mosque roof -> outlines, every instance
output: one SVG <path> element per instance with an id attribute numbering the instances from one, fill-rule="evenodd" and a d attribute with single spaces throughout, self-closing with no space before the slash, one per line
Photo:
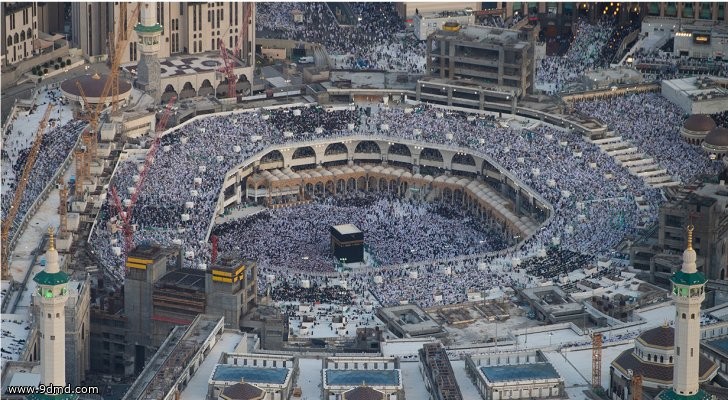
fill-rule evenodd
<path id="1" fill-rule="evenodd" d="M 690 131 L 697 132 L 708 132 L 717 126 L 714 121 L 710 116 L 702 114 L 694 114 L 687 118 L 683 124 L 683 128 Z"/>
<path id="2" fill-rule="evenodd" d="M 705 142 L 706 144 L 718 147 L 728 147 L 728 128 L 722 127 L 715 127 L 709 132 L 705 138 Z"/>
<path id="3" fill-rule="evenodd" d="M 263 390 L 251 384 L 242 382 L 226 387 L 223 391 L 220 397 L 224 399 L 231 400 L 247 400 L 262 399 L 264 394 Z"/>
<path id="4" fill-rule="evenodd" d="M 109 74 L 100 74 L 96 73 L 73 78 L 69 78 L 61 83 L 61 88 L 62 92 L 75 96 L 80 96 L 81 92 L 76 84 L 77 81 L 81 86 L 86 97 L 91 101 L 100 97 L 101 97 L 105 84 L 109 78 Z M 131 84 L 123 79 L 119 79 L 119 94 L 121 95 L 131 91 Z M 109 97 L 112 93 L 108 93 Z"/>
<path id="5" fill-rule="evenodd" d="M 626 375 L 630 369 L 635 374 L 641 375 L 646 379 L 653 381 L 659 381 L 665 383 L 671 383 L 673 379 L 673 365 L 669 364 L 662 364 L 645 361 L 635 355 L 633 349 L 629 349 L 622 352 L 612 363 L 615 368 L 619 369 L 621 373 Z M 717 364 L 702 354 L 699 355 L 699 380 L 703 382 L 709 379 L 713 374 L 717 368 Z"/>
<path id="6" fill-rule="evenodd" d="M 674 346 L 674 328 L 669 326 L 662 326 L 655 328 L 643 332 L 637 339 L 642 342 L 647 346 L 664 347 L 670 347 L 670 348 Z"/>

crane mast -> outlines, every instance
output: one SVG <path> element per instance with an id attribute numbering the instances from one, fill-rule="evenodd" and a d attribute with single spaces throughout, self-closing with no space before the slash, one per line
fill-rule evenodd
<path id="1" fill-rule="evenodd" d="M 2 223 L 1 234 L 2 243 L 1 260 L 1 274 L 3 280 L 8 280 L 12 278 L 9 268 L 9 258 L 10 254 L 9 237 L 10 228 L 12 227 L 19 208 L 22 201 L 24 192 L 27 186 L 32 168 L 38 156 L 51 111 L 54 107 L 54 104 L 49 104 L 41 121 L 34 141 L 29 152 L 21 175 L 18 181 L 15 193 L 7 214 Z"/>

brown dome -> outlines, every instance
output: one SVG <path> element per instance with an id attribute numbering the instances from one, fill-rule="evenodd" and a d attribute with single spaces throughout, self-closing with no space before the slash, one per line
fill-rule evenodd
<path id="1" fill-rule="evenodd" d="M 716 124 L 710 116 L 702 114 L 694 114 L 687 118 L 684 123 L 683 126 L 684 129 L 695 132 L 708 132 L 715 128 Z"/>
<path id="2" fill-rule="evenodd" d="M 660 326 L 643 332 L 638 338 L 638 340 L 651 347 L 664 347 L 670 348 L 674 346 L 674 328 L 667 326 Z"/>
<path id="3" fill-rule="evenodd" d="M 99 75 L 96 73 L 92 75 L 85 75 L 78 77 L 68 79 L 61 83 L 61 87 L 62 91 L 69 95 L 76 96 L 80 96 L 81 93 L 76 82 L 80 84 L 86 97 L 88 98 L 89 102 L 94 103 L 94 99 L 98 99 L 102 95 L 103 89 L 110 75 L 105 74 Z M 131 84 L 123 79 L 119 79 L 119 94 L 125 94 L 131 90 Z M 110 90 L 107 96 L 111 96 Z"/>
<path id="4" fill-rule="evenodd" d="M 728 147 L 728 129 L 723 127 L 714 127 L 708 134 L 705 138 L 704 143 L 707 145 L 715 147 Z"/>

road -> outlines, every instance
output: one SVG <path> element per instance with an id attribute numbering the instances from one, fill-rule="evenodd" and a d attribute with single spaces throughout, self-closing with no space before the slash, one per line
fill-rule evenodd
<path id="1" fill-rule="evenodd" d="M 94 71 L 101 73 L 108 73 L 109 70 L 105 63 L 97 63 L 95 64 L 85 64 L 55 76 L 43 80 L 37 85 L 33 83 L 25 83 L 11 87 L 3 91 L 0 101 L 1 103 L 0 108 L 2 116 L 2 123 L 4 124 L 7 117 L 11 111 L 16 100 L 28 99 L 32 96 L 32 91 L 38 86 L 44 86 L 50 84 L 54 84 L 65 80 L 71 78 L 90 73 Z"/>

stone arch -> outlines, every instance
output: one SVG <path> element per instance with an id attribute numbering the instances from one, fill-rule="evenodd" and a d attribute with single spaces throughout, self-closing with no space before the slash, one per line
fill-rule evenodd
<path id="1" fill-rule="evenodd" d="M 356 190 L 357 186 L 357 181 L 355 178 L 351 177 L 347 179 L 346 184 L 346 188 L 347 192 L 352 192 Z"/>
<path id="2" fill-rule="evenodd" d="M 383 192 L 387 191 L 388 187 L 388 183 L 386 179 L 384 178 L 380 178 L 379 181 L 378 188 L 379 192 Z"/>
<path id="3" fill-rule="evenodd" d="M 457 154 L 453 155 L 452 163 L 455 163 L 465 165 L 474 166 L 476 165 L 475 160 L 472 155 L 468 154 L 460 153 L 455 153 Z"/>
<path id="4" fill-rule="evenodd" d="M 317 182 L 316 183 L 314 189 L 314 193 L 316 196 L 320 196 L 324 194 L 325 187 L 323 182 L 319 181 Z"/>
<path id="5" fill-rule="evenodd" d="M 334 143 L 332 143 L 327 146 L 325 150 L 324 155 L 328 155 L 347 154 L 348 151 L 346 146 L 342 143 L 338 142 Z"/>
<path id="6" fill-rule="evenodd" d="M 388 154 L 393 155 L 398 155 L 411 157 L 411 152 L 408 146 L 398 143 L 393 143 L 393 144 L 389 146 L 388 153 Z"/>
<path id="7" fill-rule="evenodd" d="M 280 162 L 284 161 L 284 158 L 281 152 L 277 150 L 273 150 L 261 157 L 261 163 Z"/>
<path id="8" fill-rule="evenodd" d="M 26 36 L 25 31 L 21 31 L 20 34 L 20 41 L 24 41 L 26 40 Z"/>
<path id="9" fill-rule="evenodd" d="M 376 142 L 372 141 L 362 141 L 357 144 L 357 145 L 355 149 L 355 153 L 381 153 L 380 147 L 379 146 Z"/>
<path id="10" fill-rule="evenodd" d="M 161 102 L 167 104 L 172 97 L 178 97 L 178 93 L 177 92 L 171 84 L 170 84 L 166 86 L 164 91 L 161 97 Z"/>
<path id="11" fill-rule="evenodd" d="M 309 157 L 315 157 L 315 152 L 313 148 L 309 146 L 304 146 L 296 149 L 292 155 L 292 159 L 297 159 Z"/>
<path id="12" fill-rule="evenodd" d="M 335 188 L 334 181 L 332 180 L 330 180 L 325 183 L 325 189 L 326 193 L 331 194 L 335 194 Z"/>
<path id="13" fill-rule="evenodd" d="M 236 93 L 246 95 L 250 94 L 250 87 L 251 89 L 250 83 L 247 78 L 244 74 L 241 74 L 237 79 L 235 86 Z"/>
<path id="14" fill-rule="evenodd" d="M 442 200 L 448 200 L 452 199 L 452 191 L 450 188 L 446 187 L 442 190 Z"/>
<path id="15" fill-rule="evenodd" d="M 17 32 L 14 35 L 14 43 L 12 44 L 17 44 L 19 41 L 19 36 Z"/>
<path id="16" fill-rule="evenodd" d="M 368 191 L 370 192 L 375 192 L 378 186 L 377 179 L 374 177 L 369 177 L 368 180 Z"/>
<path id="17" fill-rule="evenodd" d="M 182 91 L 181 89 L 179 98 L 182 99 L 194 97 L 198 94 L 192 85 L 191 82 L 187 81 L 183 86 Z"/>
<path id="18" fill-rule="evenodd" d="M 356 181 L 356 188 L 358 191 L 362 191 L 366 190 L 367 182 L 367 178 L 363 176 L 360 176 Z"/>
<path id="19" fill-rule="evenodd" d="M 346 192 L 346 181 L 343 179 L 337 179 L 336 182 L 336 193 L 341 193 Z"/>
<path id="20" fill-rule="evenodd" d="M 7 40 L 7 46 L 12 46 L 13 42 L 12 35 L 8 35 Z"/>
<path id="21" fill-rule="evenodd" d="M 425 148 L 421 151 L 420 156 L 420 160 L 424 160 L 435 161 L 443 162 L 443 158 L 442 154 L 439 150 L 432 148 Z"/>
<path id="22" fill-rule="evenodd" d="M 32 39 L 33 37 L 31 28 L 29 28 L 27 29 L 27 33 L 26 35 L 27 39 Z"/>
<path id="23" fill-rule="evenodd" d="M 229 97 L 228 90 L 228 79 L 226 78 L 223 80 L 218 84 L 216 94 L 217 92 L 217 97 L 220 98 Z"/>
<path id="24" fill-rule="evenodd" d="M 198 95 L 201 96 L 206 96 L 214 94 L 214 88 L 211 83 L 209 79 L 204 79 L 198 91 Z"/>

